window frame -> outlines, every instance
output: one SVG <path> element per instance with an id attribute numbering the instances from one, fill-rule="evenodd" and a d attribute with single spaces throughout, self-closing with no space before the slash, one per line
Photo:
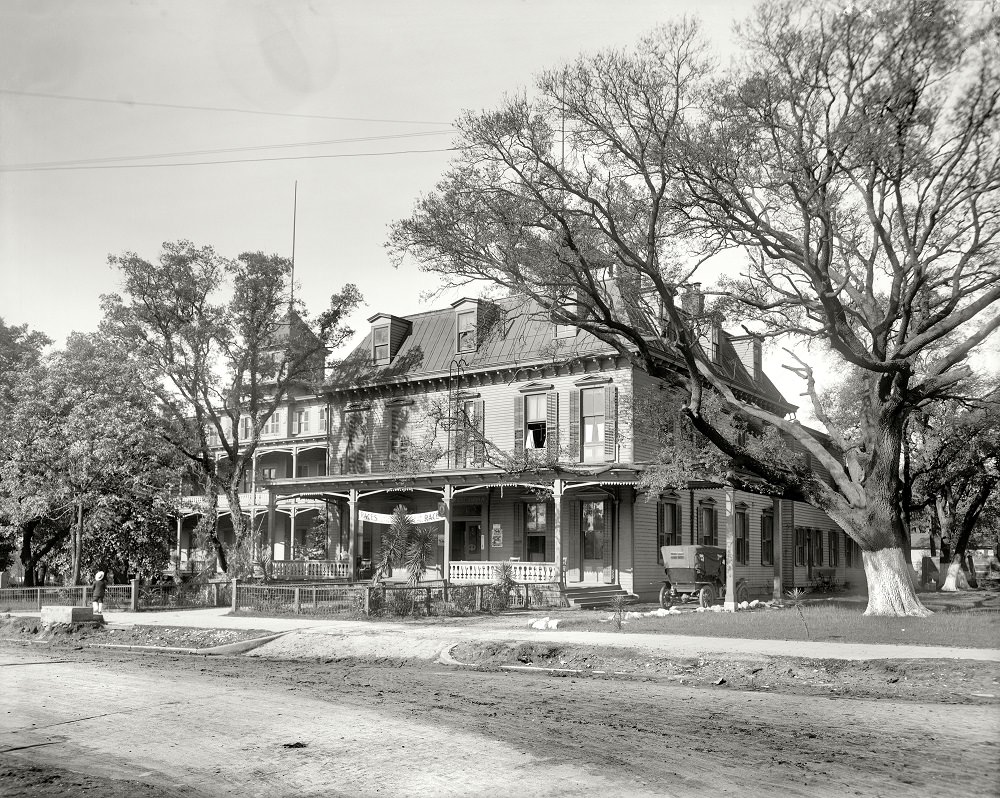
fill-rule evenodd
<path id="1" fill-rule="evenodd" d="M 839 530 L 831 530 L 828 536 L 829 540 L 828 563 L 829 567 L 839 567 L 840 562 L 840 539 Z"/>
<path id="2" fill-rule="evenodd" d="M 293 435 L 302 435 L 310 432 L 310 423 L 309 408 L 298 408 L 294 411 L 293 430 Z"/>
<path id="3" fill-rule="evenodd" d="M 698 514 L 697 545 L 703 545 L 718 546 L 717 506 L 715 501 L 711 499 L 701 499 L 698 504 Z M 706 526 L 711 526 L 711 539 L 706 533 Z"/>
<path id="4" fill-rule="evenodd" d="M 606 390 L 604 386 L 598 387 L 585 387 L 580 389 L 580 457 L 582 463 L 599 463 L 605 461 L 605 439 L 607 428 Z M 588 398 L 596 411 L 596 401 L 600 403 L 600 414 L 593 412 L 588 416 L 587 409 Z M 594 434 L 596 440 L 588 442 L 587 438 L 588 426 L 592 426 Z"/>
<path id="5" fill-rule="evenodd" d="M 811 539 L 810 564 L 814 567 L 824 567 L 824 554 L 823 533 L 823 529 L 813 529 L 811 532 Z"/>
<path id="6" fill-rule="evenodd" d="M 681 512 L 680 503 L 675 500 L 660 501 L 657 506 L 657 531 L 656 560 L 657 564 L 663 564 L 662 546 L 682 545 Z M 668 533 L 666 520 L 668 516 L 672 519 L 671 523 L 672 531 Z"/>
<path id="7" fill-rule="evenodd" d="M 774 566 L 774 515 L 773 511 L 764 511 L 761 515 L 761 547 L 760 564 L 763 566 Z M 768 521 L 767 527 L 767 535 L 765 538 L 765 521 Z"/>
<path id="8" fill-rule="evenodd" d="M 796 527 L 794 535 L 794 567 L 805 567 L 807 563 L 808 539 L 808 530 L 803 527 Z"/>
<path id="9" fill-rule="evenodd" d="M 471 352 L 477 351 L 477 313 L 475 309 L 461 311 L 456 314 L 456 353 Z"/>
<path id="10" fill-rule="evenodd" d="M 548 527 L 548 504 L 545 500 L 537 502 L 526 502 L 524 506 L 524 555 L 529 561 L 532 553 L 531 549 L 532 541 L 537 545 L 537 541 L 541 538 L 542 557 L 544 562 L 548 549 L 547 537 Z"/>
<path id="11" fill-rule="evenodd" d="M 737 507 L 734 519 L 734 564 L 745 565 L 749 564 L 749 521 L 748 508 L 744 505 Z"/>
<path id="12" fill-rule="evenodd" d="M 372 357 L 373 363 L 378 365 L 390 363 L 390 326 L 387 324 L 372 327 Z M 384 334 L 384 341 L 379 340 L 381 334 Z"/>
<path id="13" fill-rule="evenodd" d="M 548 437 L 547 423 L 548 419 L 548 392 L 525 393 L 522 400 L 523 404 L 524 425 L 523 430 L 525 451 L 544 451 L 547 445 Z M 529 405 L 534 405 L 536 401 L 540 410 L 540 416 L 531 417 L 529 413 Z M 535 431 L 541 432 L 541 440 L 535 445 Z M 529 446 L 529 439 L 532 445 Z"/>

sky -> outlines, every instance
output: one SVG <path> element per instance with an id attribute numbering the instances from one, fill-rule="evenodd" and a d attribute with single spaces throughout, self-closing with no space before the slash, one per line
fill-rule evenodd
<path id="1" fill-rule="evenodd" d="M 368 302 L 351 320 L 360 333 L 373 313 L 409 314 L 444 305 L 451 294 L 426 305 L 420 296 L 438 283 L 411 264 L 395 269 L 383 247 L 391 222 L 408 216 L 420 194 L 431 191 L 449 163 L 453 121 L 465 110 L 492 109 L 506 94 L 530 85 L 534 75 L 586 52 L 632 45 L 655 26 L 681 14 L 698 16 L 723 59 L 731 55 L 731 25 L 752 10 L 747 0 L 229 0 L 4 0 L 0 4 L 0 318 L 45 332 L 60 345 L 72 331 L 93 331 L 100 321 L 100 294 L 117 291 L 117 275 L 107 264 L 108 255 L 132 252 L 153 261 L 164 242 L 186 239 L 232 258 L 248 250 L 292 256 L 295 203 L 295 266 L 299 292 L 311 313 L 320 312 L 343 283 L 356 282 Z M 765 358 L 765 370 L 790 400 L 798 404 L 801 383 L 779 365 L 780 350 Z"/>
<path id="2" fill-rule="evenodd" d="M 628 0 L 311 0 L 88 0 L 3 0 L 0 10 L 0 313 L 9 324 L 27 323 L 61 343 L 71 331 L 92 331 L 100 320 L 99 296 L 117 289 L 116 274 L 107 264 L 108 254 L 130 251 L 154 260 L 163 242 L 186 239 L 233 257 L 247 250 L 292 255 L 293 200 L 297 193 L 295 273 L 310 312 L 318 312 L 345 282 L 356 282 L 369 303 L 357 316 L 357 324 L 378 311 L 404 315 L 432 308 L 419 298 L 437 280 L 411 266 L 395 270 L 383 248 L 390 222 L 408 216 L 420 194 L 431 190 L 447 166 L 453 132 L 449 124 L 466 109 L 492 109 L 505 94 L 529 85 L 534 74 L 588 51 L 630 45 L 661 21 L 697 10 L 712 35 L 727 39 L 732 18 L 750 7 L 730 0 Z"/>

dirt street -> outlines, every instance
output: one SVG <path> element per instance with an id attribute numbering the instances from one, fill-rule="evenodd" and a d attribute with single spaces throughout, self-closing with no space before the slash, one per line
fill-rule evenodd
<path id="1" fill-rule="evenodd" d="M 580 795 L 605 792 L 625 796 L 746 796 L 941 795 L 995 795 L 1000 774 L 1000 717 L 995 704 L 955 706 L 883 698 L 877 701 L 736 690 L 725 684 L 695 687 L 669 680 L 583 678 L 458 669 L 425 661 L 330 659 L 308 662 L 257 657 L 203 658 L 68 647 L 56 650 L 11 645 L 0 650 L 3 707 L 0 718 L 0 794 L 7 796 L 267 796 L 410 795 L 437 796 Z"/>

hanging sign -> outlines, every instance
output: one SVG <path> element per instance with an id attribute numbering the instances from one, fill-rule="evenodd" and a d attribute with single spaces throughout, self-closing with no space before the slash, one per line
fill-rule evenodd
<path id="1" fill-rule="evenodd" d="M 393 516 L 390 514 L 359 510 L 358 515 L 359 520 L 365 522 L 378 524 L 391 525 Z M 411 522 L 415 524 L 424 524 L 437 522 L 443 520 L 437 511 L 432 511 L 423 513 L 411 514 L 408 517 Z"/>
<path id="2" fill-rule="evenodd" d="M 491 534 L 491 540 L 490 544 L 491 548 L 502 548 L 503 544 L 503 535 L 502 524 L 496 523 L 492 525 Z"/>

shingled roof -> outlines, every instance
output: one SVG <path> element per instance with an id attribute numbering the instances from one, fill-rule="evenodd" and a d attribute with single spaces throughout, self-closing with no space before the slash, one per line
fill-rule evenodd
<path id="1" fill-rule="evenodd" d="M 501 299 L 480 301 L 480 318 L 489 320 L 486 325 L 479 323 L 477 350 L 458 353 L 456 349 L 456 310 L 452 307 L 401 317 L 413 325 L 388 365 L 373 364 L 371 330 L 346 358 L 332 369 L 328 386 L 335 390 L 412 381 L 450 375 L 460 368 L 465 373 L 551 362 L 560 363 L 577 358 L 616 353 L 614 349 L 587 332 L 578 330 L 574 336 L 556 337 L 555 325 L 537 303 L 522 297 L 509 297 Z M 792 408 L 765 375 L 755 383 L 726 334 L 721 336 L 719 369 L 730 379 L 732 386 L 782 406 Z"/>

